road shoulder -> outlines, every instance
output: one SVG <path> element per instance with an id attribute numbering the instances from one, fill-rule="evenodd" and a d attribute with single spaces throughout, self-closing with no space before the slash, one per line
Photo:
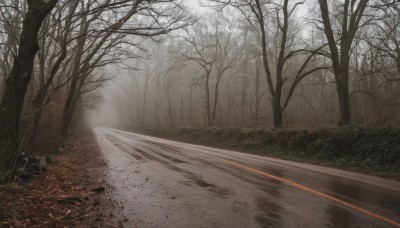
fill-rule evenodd
<path id="1" fill-rule="evenodd" d="M 16 183 L 0 186 L 0 225 L 3 227 L 61 227 L 82 226 L 97 227 L 102 226 L 113 227 L 109 223 L 115 216 L 110 209 L 114 208 L 114 202 L 110 194 L 109 187 L 107 183 L 106 171 L 107 164 L 104 160 L 100 152 L 97 144 L 92 134 L 86 134 L 73 137 L 67 139 L 64 145 L 64 149 L 52 158 L 53 164 L 49 165 L 48 170 L 41 174 L 34 174 L 30 181 Z"/>

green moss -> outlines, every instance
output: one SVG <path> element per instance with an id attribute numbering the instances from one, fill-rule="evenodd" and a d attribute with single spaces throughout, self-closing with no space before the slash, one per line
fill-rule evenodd
<path id="1" fill-rule="evenodd" d="M 324 128 L 311 130 L 301 129 L 285 129 L 279 130 L 260 128 L 175 128 L 171 129 L 165 128 L 144 128 L 136 131 L 144 134 L 186 142 L 229 149 L 233 149 L 268 156 L 273 156 L 288 159 L 307 161 L 315 161 L 329 164 L 339 167 L 347 167 L 358 168 L 363 171 L 372 172 L 378 171 L 383 172 L 400 173 L 400 129 L 394 128 L 375 128 L 345 127 L 343 128 Z"/>

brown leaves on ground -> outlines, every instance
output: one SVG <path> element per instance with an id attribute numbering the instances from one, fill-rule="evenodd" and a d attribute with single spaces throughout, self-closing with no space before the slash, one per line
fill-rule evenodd
<path id="1" fill-rule="evenodd" d="M 113 215 L 106 210 L 112 203 L 112 199 L 107 197 L 107 186 L 105 180 L 105 172 L 106 164 L 103 160 L 93 135 L 87 135 L 83 136 L 79 136 L 68 139 L 65 146 L 67 150 L 54 157 L 54 164 L 52 164 L 47 172 L 40 175 L 36 175 L 27 183 L 16 183 L 0 186 L 0 227 L 41 227 L 88 226 L 97 227 L 104 224 L 104 218 Z"/>

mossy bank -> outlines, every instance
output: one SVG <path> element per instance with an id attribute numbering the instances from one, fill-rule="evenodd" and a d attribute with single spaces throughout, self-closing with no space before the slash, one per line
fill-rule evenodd
<path id="1" fill-rule="evenodd" d="M 235 150 L 262 155 L 320 164 L 349 169 L 356 171 L 371 173 L 393 178 L 400 179 L 400 128 L 372 128 L 348 127 L 346 128 L 325 128 L 309 130 L 303 129 L 287 129 L 277 130 L 261 128 L 135 128 L 133 131 L 143 134 L 185 142 Z"/>

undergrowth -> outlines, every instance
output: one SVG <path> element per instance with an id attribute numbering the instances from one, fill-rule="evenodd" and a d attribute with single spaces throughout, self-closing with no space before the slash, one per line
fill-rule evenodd
<path id="1" fill-rule="evenodd" d="M 293 160 L 304 161 L 315 163 L 322 163 L 337 167 L 350 168 L 365 172 L 377 172 L 391 174 L 400 174 L 400 129 L 396 128 L 376 128 L 346 127 L 344 128 L 324 128 L 311 130 L 305 129 L 285 129 L 279 130 L 260 128 L 149 128 L 133 129 L 137 132 L 154 136 L 192 143 L 253 153 L 261 155 L 270 156 Z"/>

